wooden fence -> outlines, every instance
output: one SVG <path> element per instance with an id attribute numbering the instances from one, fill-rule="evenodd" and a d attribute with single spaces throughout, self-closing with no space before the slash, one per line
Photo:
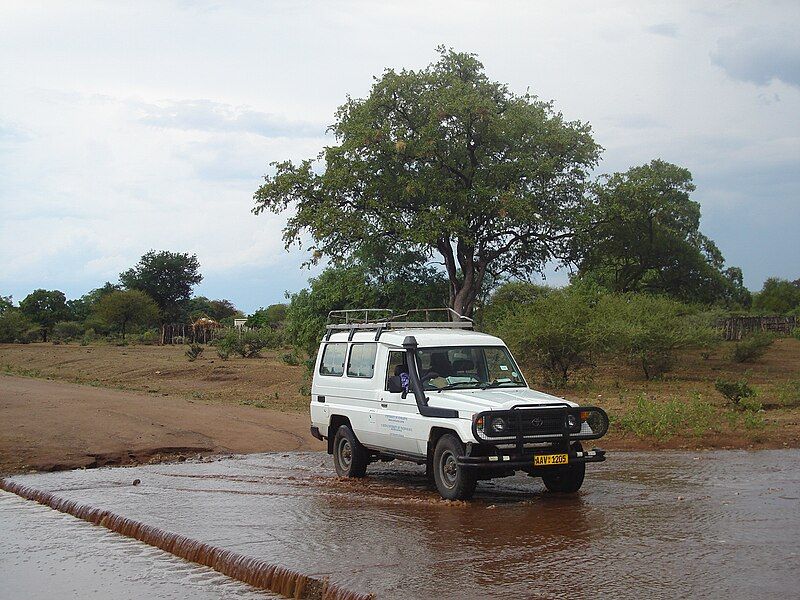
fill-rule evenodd
<path id="1" fill-rule="evenodd" d="M 178 323 L 162 324 L 161 331 L 161 345 L 176 345 L 196 343 L 201 344 L 207 344 L 212 342 L 216 339 L 223 337 L 233 330 L 237 331 L 240 335 L 246 331 L 252 331 L 256 328 L 242 326 L 234 328 L 224 327 L 195 326 L 191 324 Z"/>
<path id="2" fill-rule="evenodd" d="M 768 316 L 764 317 L 752 316 L 745 316 L 741 317 L 729 317 L 720 320 L 716 323 L 726 341 L 736 341 L 741 340 L 743 336 L 756 332 L 771 332 L 780 335 L 789 335 L 797 326 L 797 317 Z"/>

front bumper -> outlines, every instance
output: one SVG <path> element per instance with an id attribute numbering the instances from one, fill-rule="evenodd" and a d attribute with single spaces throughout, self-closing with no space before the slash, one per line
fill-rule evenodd
<path id="1" fill-rule="evenodd" d="M 563 450 L 552 448 L 542 449 L 535 452 L 529 452 L 505 454 L 498 454 L 486 456 L 461 456 L 456 459 L 457 465 L 465 467 L 505 471 L 512 469 L 516 470 L 549 469 L 554 467 L 549 466 L 539 467 L 534 467 L 533 463 L 535 455 L 541 455 L 559 453 L 564 453 Z M 589 451 L 575 450 L 571 449 L 567 452 L 568 456 L 568 464 L 602 462 L 606 460 L 606 450 L 595 448 Z"/>

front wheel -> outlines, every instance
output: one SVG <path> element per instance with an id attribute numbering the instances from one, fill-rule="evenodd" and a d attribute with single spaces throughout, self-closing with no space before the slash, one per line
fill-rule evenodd
<path id="1" fill-rule="evenodd" d="M 542 476 L 543 481 L 547 489 L 552 492 L 563 493 L 575 493 L 580 489 L 584 480 L 586 464 L 582 462 L 564 466 L 551 468 L 548 473 Z M 575 443 L 572 448 L 575 451 L 582 451 L 582 447 L 579 443 Z"/>
<path id="2" fill-rule="evenodd" d="M 333 448 L 334 464 L 337 475 L 348 478 L 360 478 L 365 476 L 368 460 L 367 451 L 356 438 L 349 426 L 345 425 L 341 425 L 335 434 Z"/>
<path id="3" fill-rule="evenodd" d="M 457 464 L 457 457 L 462 456 L 464 452 L 463 444 L 455 435 L 445 434 L 438 440 L 433 457 L 433 474 L 436 487 L 442 497 L 451 500 L 459 500 L 471 498 L 475 490 L 477 479 L 474 471 Z"/>

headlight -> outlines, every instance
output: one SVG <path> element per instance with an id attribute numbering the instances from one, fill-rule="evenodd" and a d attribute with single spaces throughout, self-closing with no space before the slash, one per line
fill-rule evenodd
<path id="1" fill-rule="evenodd" d="M 506 422 L 503 418 L 500 417 L 492 419 L 491 423 L 491 427 L 494 432 L 499 434 L 504 432 L 507 428 Z"/>
<path id="2" fill-rule="evenodd" d="M 569 430 L 575 430 L 580 428 L 579 420 L 575 414 L 569 413 L 566 418 L 566 425 Z"/>

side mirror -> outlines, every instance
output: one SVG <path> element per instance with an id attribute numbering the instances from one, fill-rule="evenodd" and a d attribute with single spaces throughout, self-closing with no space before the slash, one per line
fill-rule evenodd
<path id="1" fill-rule="evenodd" d="M 405 391 L 402 381 L 400 376 L 393 376 L 388 378 L 388 391 L 391 393 L 401 393 Z"/>

